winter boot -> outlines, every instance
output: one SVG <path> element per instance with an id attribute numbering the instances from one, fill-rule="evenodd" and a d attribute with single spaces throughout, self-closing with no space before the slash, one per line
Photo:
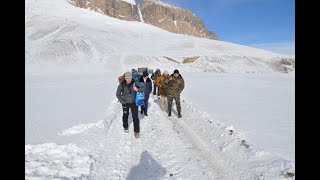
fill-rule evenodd
<path id="1" fill-rule="evenodd" d="M 168 114 L 169 118 L 171 115 L 171 111 L 169 111 Z"/>
<path id="2" fill-rule="evenodd" d="M 124 128 L 124 132 L 126 133 L 130 133 L 129 132 L 128 128 Z"/>
<path id="3" fill-rule="evenodd" d="M 141 112 L 139 113 L 143 114 L 143 108 L 141 108 Z"/>
<path id="4" fill-rule="evenodd" d="M 182 116 L 180 112 L 178 112 L 178 118 L 181 118 Z"/>
<path id="5" fill-rule="evenodd" d="M 134 134 L 135 138 L 140 138 L 140 133 L 139 132 L 135 132 Z"/>

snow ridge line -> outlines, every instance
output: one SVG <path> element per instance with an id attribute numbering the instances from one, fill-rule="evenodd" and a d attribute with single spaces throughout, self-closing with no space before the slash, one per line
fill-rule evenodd
<path id="1" fill-rule="evenodd" d="M 103 123 L 104 121 L 104 127 L 106 131 L 106 133 L 109 131 L 110 127 L 115 120 L 116 120 L 120 113 L 122 115 L 121 111 L 122 109 L 123 108 L 119 108 L 118 101 L 118 100 L 119 99 L 115 98 L 111 101 L 110 105 L 111 104 L 108 108 L 106 112 L 107 112 L 106 118 L 105 116 Z"/>
<path id="2" fill-rule="evenodd" d="M 116 118 L 119 113 L 120 110 L 116 107 L 117 99 L 115 99 L 109 104 L 111 104 L 107 110 L 108 113 L 104 119 L 94 123 L 91 123 L 79 124 L 63 130 L 57 132 L 57 135 L 62 136 L 68 136 L 82 133 L 89 130 L 90 129 L 95 127 L 98 128 L 103 129 L 104 127 L 104 130 L 108 131 L 111 125 Z"/>

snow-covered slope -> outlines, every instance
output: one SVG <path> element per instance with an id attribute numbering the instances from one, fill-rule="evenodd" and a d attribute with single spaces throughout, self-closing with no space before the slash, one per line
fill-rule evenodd
<path id="1" fill-rule="evenodd" d="M 134 5 L 136 5 L 136 1 L 134 0 L 122 0 L 124 1 Z"/>
<path id="2" fill-rule="evenodd" d="M 84 63 L 95 63 L 102 64 L 109 69 L 128 68 L 134 66 L 145 66 L 151 63 L 158 67 L 168 68 L 173 66 L 188 71 L 238 72 L 269 72 L 278 71 L 285 72 L 294 70 L 294 59 L 284 60 L 280 60 L 288 56 L 278 54 L 264 50 L 232 43 L 201 38 L 171 33 L 150 25 L 138 22 L 130 22 L 117 19 L 110 17 L 88 10 L 75 7 L 64 0 L 49 1 L 47 0 L 27 0 L 25 9 L 26 45 L 26 62 L 31 64 L 38 63 L 42 64 L 50 62 L 55 64 Z M 126 67 L 119 67 L 119 59 L 125 62 Z"/>
<path id="3" fill-rule="evenodd" d="M 170 33 L 144 23 L 123 21 L 70 5 L 66 0 L 27 0 L 25 9 L 26 43 L 26 135 L 25 158 L 25 179 L 225 179 L 295 179 L 295 161 L 273 151 L 277 148 L 284 148 L 284 153 L 293 146 L 291 135 L 294 118 L 292 105 L 294 74 L 284 74 L 272 73 L 270 77 L 265 74 L 231 74 L 188 73 L 188 71 L 239 72 L 269 72 L 278 71 L 285 67 L 294 68 L 290 60 L 277 64 L 274 60 L 285 56 L 263 50 L 226 42 L 198 38 Z M 141 131 L 141 139 L 135 139 L 133 135 L 132 117 L 129 117 L 130 133 L 125 135 L 122 126 L 122 107 L 115 97 L 117 85 L 117 76 L 125 71 L 139 66 L 166 69 L 171 73 L 176 68 L 181 71 L 186 81 L 186 87 L 181 96 L 183 113 L 183 118 L 177 120 L 175 107 L 171 118 L 159 108 L 159 99 L 150 97 L 149 116 L 139 115 Z M 290 132 L 283 140 L 286 145 L 260 149 L 265 145 L 269 146 L 279 134 L 273 133 L 280 129 L 281 133 Z M 261 132 L 254 127 L 254 122 L 276 128 Z M 268 143 L 257 143 L 255 138 L 249 138 L 251 134 L 268 141 Z M 253 118 L 247 115 L 248 109 L 253 110 Z M 275 109 L 280 111 L 268 113 Z M 281 116 L 286 118 L 277 121 Z M 279 97 L 278 101 L 271 100 Z"/>

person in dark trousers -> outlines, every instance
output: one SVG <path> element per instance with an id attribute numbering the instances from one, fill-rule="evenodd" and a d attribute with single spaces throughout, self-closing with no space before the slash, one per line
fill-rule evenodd
<path id="1" fill-rule="evenodd" d="M 122 104 L 123 114 L 122 118 L 124 131 L 127 133 L 129 132 L 128 127 L 128 123 L 129 109 L 131 109 L 133 121 L 134 129 L 134 134 L 136 138 L 140 138 L 140 125 L 138 115 L 138 107 L 135 103 L 135 98 L 137 90 L 138 91 L 144 91 L 144 86 L 139 82 L 134 82 L 132 79 L 132 74 L 131 72 L 127 72 L 123 75 L 125 75 L 125 79 L 119 84 L 116 92 L 116 96 L 121 104 Z"/>
<path id="2" fill-rule="evenodd" d="M 184 88 L 185 84 L 184 85 L 184 80 L 183 78 L 177 69 L 176 69 L 169 79 L 169 80 L 167 83 L 165 80 L 165 84 L 167 84 L 167 90 L 168 108 L 168 116 L 171 116 L 172 104 L 174 98 L 176 105 L 178 113 L 178 118 L 180 118 L 182 117 L 181 112 L 181 108 L 180 95 Z"/>
<path id="3" fill-rule="evenodd" d="M 156 83 L 157 78 L 161 75 L 161 73 L 160 69 L 156 69 L 156 70 L 151 76 L 152 81 L 153 79 L 153 87 L 154 85 L 153 90 L 153 95 L 154 97 L 157 93 L 157 97 L 159 100 L 160 96 L 159 87 L 157 87 L 155 81 Z"/>
<path id="4" fill-rule="evenodd" d="M 149 77 L 149 75 L 147 71 L 144 71 L 142 77 L 140 77 L 139 81 L 144 84 L 145 89 L 144 94 L 145 94 L 144 99 L 144 105 L 141 106 L 141 114 L 145 113 L 143 114 L 146 116 L 148 116 L 148 104 L 149 96 L 152 91 L 152 83 Z"/>

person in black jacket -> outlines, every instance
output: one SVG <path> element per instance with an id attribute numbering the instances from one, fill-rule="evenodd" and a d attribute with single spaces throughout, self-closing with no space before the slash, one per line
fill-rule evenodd
<path id="1" fill-rule="evenodd" d="M 161 71 L 160 69 L 156 69 L 156 70 L 151 76 L 151 80 L 152 78 L 154 86 L 153 89 L 153 95 L 154 97 L 157 93 L 157 98 L 160 99 L 160 96 L 159 87 L 157 87 L 155 81 L 156 83 L 157 78 L 161 75 Z"/>
<path id="2" fill-rule="evenodd" d="M 149 96 L 152 91 L 152 83 L 149 77 L 149 75 L 147 71 L 144 71 L 142 77 L 140 77 L 139 81 L 144 84 L 144 95 L 145 93 L 144 100 L 144 105 L 141 106 L 141 114 L 143 114 L 143 112 L 145 116 L 148 116 L 148 102 Z"/>
<path id="3" fill-rule="evenodd" d="M 129 108 L 131 109 L 133 121 L 134 129 L 134 134 L 136 138 L 140 138 L 140 127 L 138 115 L 138 107 L 135 103 L 135 98 L 137 90 L 138 91 L 144 91 L 145 87 L 139 82 L 134 82 L 132 79 L 132 74 L 133 73 L 129 72 L 124 73 L 125 79 L 119 84 L 117 89 L 116 96 L 121 104 L 122 104 L 123 112 L 123 117 L 122 115 L 123 123 L 123 127 L 125 132 L 127 133 L 129 132 L 128 128 L 128 124 Z"/>

